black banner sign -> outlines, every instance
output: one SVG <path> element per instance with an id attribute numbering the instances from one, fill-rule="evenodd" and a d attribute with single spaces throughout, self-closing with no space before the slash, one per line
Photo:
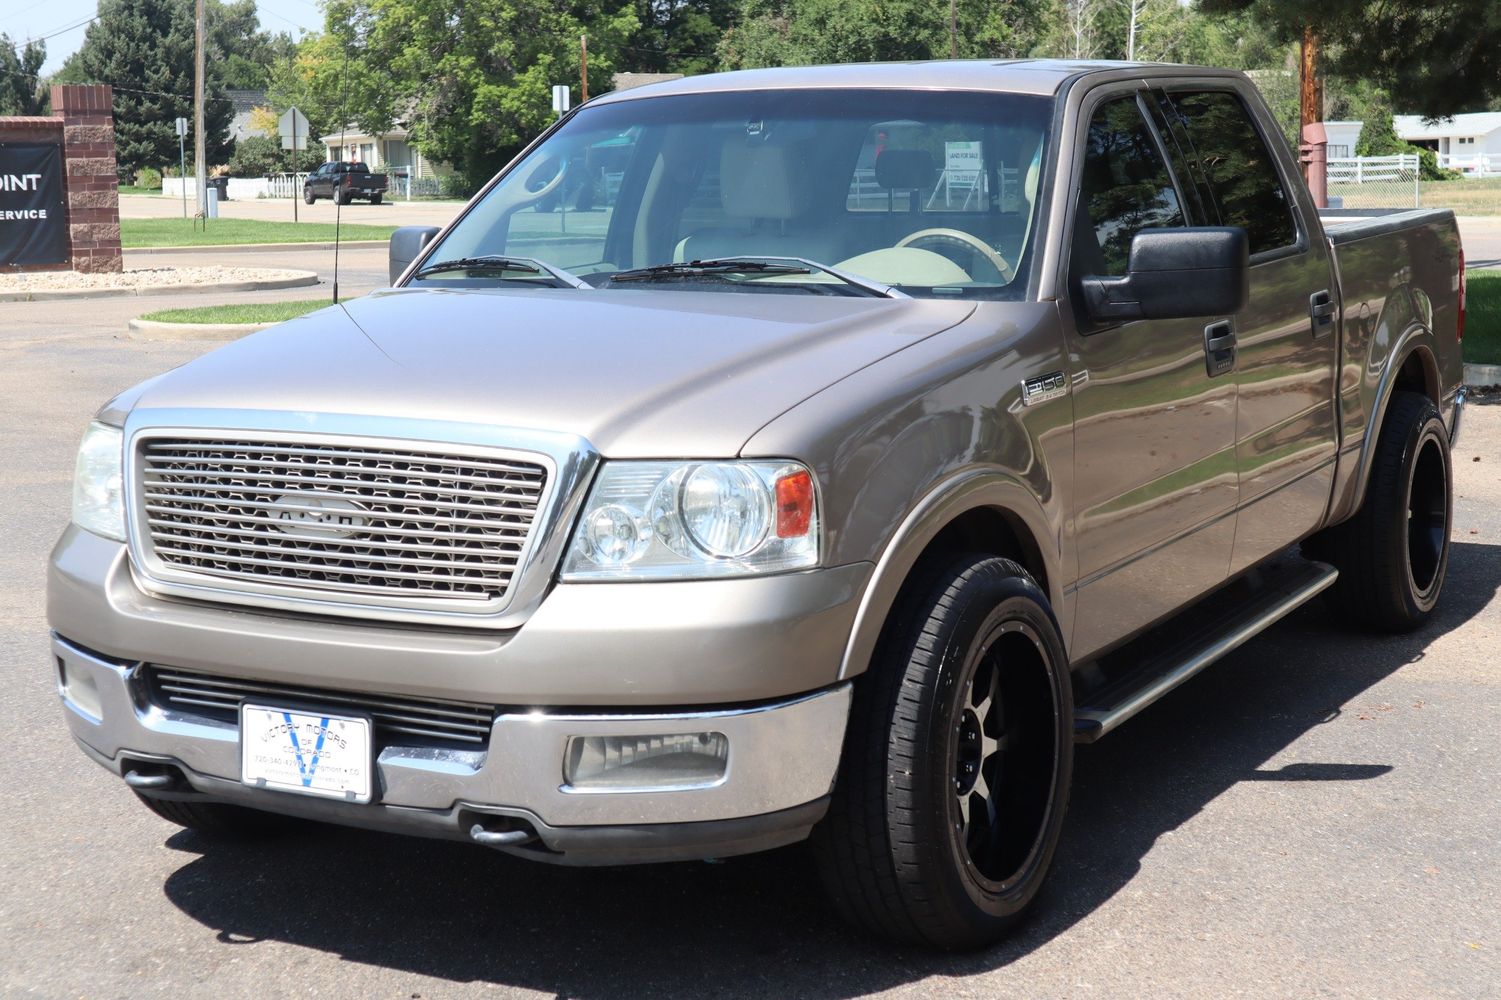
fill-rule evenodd
<path id="1" fill-rule="evenodd" d="M 69 248 L 66 206 L 63 194 L 61 145 L 54 143 L 0 143 L 0 266 L 67 263 Z"/>

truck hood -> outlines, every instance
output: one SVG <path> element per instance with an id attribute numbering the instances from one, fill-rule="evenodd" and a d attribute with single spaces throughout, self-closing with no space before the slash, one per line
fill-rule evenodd
<path id="1" fill-rule="evenodd" d="M 449 421 L 578 435 L 609 458 L 735 455 L 750 436 L 770 420 L 842 377 L 964 320 L 974 309 L 966 302 L 652 290 L 510 290 L 392 289 L 313 313 L 240 340 L 138 387 L 111 407 L 270 411 Z"/>

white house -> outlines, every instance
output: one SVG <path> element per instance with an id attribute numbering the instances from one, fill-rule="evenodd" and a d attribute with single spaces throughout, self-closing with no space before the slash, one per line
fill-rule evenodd
<path id="1" fill-rule="evenodd" d="M 1420 115 L 1394 115 L 1395 132 L 1404 140 L 1437 152 L 1439 166 L 1462 171 L 1468 175 L 1480 176 L 1501 175 L 1501 112 L 1458 114 L 1451 118 L 1427 121 Z"/>
<path id="2" fill-rule="evenodd" d="M 1329 159 L 1351 157 L 1355 155 L 1355 150 L 1363 125 L 1362 121 L 1335 120 L 1322 122 L 1326 129 L 1327 141 L 1326 154 Z"/>
<path id="3" fill-rule="evenodd" d="M 450 165 L 427 160 L 409 141 L 409 131 L 398 122 L 388 131 L 375 135 L 368 134 L 352 124 L 344 131 L 323 136 L 320 140 L 326 147 L 328 161 L 357 161 L 366 163 L 372 172 L 381 172 L 411 177 L 416 180 L 432 180 L 453 173 Z M 393 190 L 400 186 L 393 180 Z"/>

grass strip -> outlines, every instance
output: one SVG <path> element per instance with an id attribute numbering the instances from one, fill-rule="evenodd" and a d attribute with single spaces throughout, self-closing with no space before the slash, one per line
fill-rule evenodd
<path id="1" fill-rule="evenodd" d="M 1463 360 L 1475 364 L 1501 364 L 1501 269 L 1482 269 L 1467 271 L 1467 301 L 1465 333 L 1463 343 Z"/>
<path id="2" fill-rule="evenodd" d="M 121 219 L 122 246 L 127 249 L 180 246 L 216 246 L 271 243 L 332 242 L 336 227 L 331 223 L 302 223 L 220 218 L 208 220 L 206 229 L 189 218 Z M 396 226 L 344 223 L 339 230 L 341 240 L 388 240 Z"/>
<path id="3" fill-rule="evenodd" d="M 321 299 L 263 303 L 248 303 L 162 310 L 140 316 L 142 320 L 158 322 L 199 324 L 241 324 L 282 322 L 330 305 L 330 300 L 326 297 Z"/>

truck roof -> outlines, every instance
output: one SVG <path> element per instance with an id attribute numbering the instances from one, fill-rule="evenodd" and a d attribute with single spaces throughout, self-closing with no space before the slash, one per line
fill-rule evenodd
<path id="1" fill-rule="evenodd" d="M 669 95 L 738 91 L 840 88 L 849 89 L 953 89 L 1051 96 L 1067 81 L 1082 75 L 1135 69 L 1146 75 L 1228 75 L 1228 70 L 1170 64 L 1093 60 L 1019 59 L 1015 60 L 952 60 L 785 67 L 704 74 L 607 93 L 590 102 L 595 104 Z"/>

